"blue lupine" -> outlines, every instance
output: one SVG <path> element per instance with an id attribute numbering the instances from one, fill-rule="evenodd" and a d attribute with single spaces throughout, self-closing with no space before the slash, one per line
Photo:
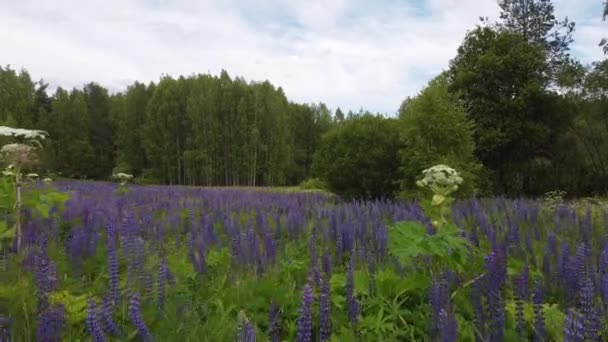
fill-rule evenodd
<path id="1" fill-rule="evenodd" d="M 458 324 L 456 319 L 453 314 L 451 314 L 449 310 L 442 309 L 439 315 L 439 333 L 441 342 L 456 342 L 458 339 Z"/>
<path id="2" fill-rule="evenodd" d="M 160 261 L 159 267 L 158 282 L 158 301 L 159 309 L 162 313 L 164 311 L 165 303 L 165 289 L 167 281 L 167 261 L 165 257 L 162 257 Z"/>
<path id="3" fill-rule="evenodd" d="M 579 313 L 574 310 L 570 309 L 567 314 L 566 319 L 564 331 L 564 342 L 580 342 L 584 341 L 584 332 L 583 319 L 581 318 Z"/>
<path id="4" fill-rule="evenodd" d="M 580 300 L 580 311 L 583 322 L 584 334 L 585 339 L 595 341 L 599 339 L 598 331 L 599 329 L 599 320 L 595 304 L 595 295 L 593 282 L 590 278 L 586 278 L 582 287 L 581 287 L 579 296 Z"/>
<path id="5" fill-rule="evenodd" d="M 116 323 L 114 322 L 113 317 L 113 312 L 115 303 L 111 295 L 108 295 L 104 297 L 101 309 L 99 312 L 99 314 L 103 327 L 104 331 L 109 334 L 115 336 L 121 336 L 122 334 Z"/>
<path id="6" fill-rule="evenodd" d="M 360 309 L 359 304 L 355 295 L 354 286 L 354 258 L 352 255 L 348 264 L 345 289 L 347 309 L 349 319 L 352 324 L 357 324 L 359 319 L 360 313 Z"/>
<path id="7" fill-rule="evenodd" d="M 108 271 L 110 286 L 110 291 L 113 297 L 113 300 L 118 303 L 120 300 L 119 277 L 118 260 L 117 252 L 114 240 L 110 240 L 108 236 L 107 251 Z"/>
<path id="8" fill-rule="evenodd" d="M 331 337 L 331 298 L 329 282 L 329 278 L 327 276 L 322 279 L 319 300 L 319 339 L 321 342 L 328 341 Z"/>
<path id="9" fill-rule="evenodd" d="M 279 342 L 281 336 L 280 313 L 280 309 L 278 305 L 273 300 L 270 307 L 269 314 L 269 338 L 270 342 Z"/>
<path id="10" fill-rule="evenodd" d="M 537 283 L 535 287 L 533 295 L 534 315 L 534 328 L 535 332 L 534 339 L 535 342 L 544 342 L 546 337 L 544 316 L 543 307 L 543 292 L 541 284 Z"/>
<path id="11" fill-rule="evenodd" d="M 0 342 L 11 342 L 12 340 L 12 322 L 13 321 L 8 318 L 1 316 L 0 317 Z"/>
<path id="12" fill-rule="evenodd" d="M 505 321 L 504 306 L 504 302 L 502 298 L 501 291 L 506 275 L 506 257 L 501 250 L 496 250 L 486 257 L 486 265 L 485 265 L 487 273 L 486 284 L 487 288 L 486 288 L 488 307 L 488 316 L 490 324 L 490 340 L 498 342 L 502 341 L 504 337 L 504 327 Z"/>
<path id="13" fill-rule="evenodd" d="M 87 301 L 86 327 L 89 334 L 95 342 L 101 342 L 106 341 L 106 338 L 102 328 L 99 323 L 99 320 L 97 308 L 93 299 L 89 298 Z"/>
<path id="14" fill-rule="evenodd" d="M 135 293 L 131 297 L 129 303 L 129 317 L 131 321 L 137 330 L 139 336 L 143 341 L 148 342 L 152 341 L 152 337 L 148 328 L 146 325 L 140 310 L 140 298 L 139 294 Z"/>
<path id="15" fill-rule="evenodd" d="M 37 327 L 37 342 L 58 342 L 62 340 L 62 331 L 66 323 L 65 314 L 65 308 L 61 305 L 56 305 L 41 312 L 39 315 Z"/>
<path id="16" fill-rule="evenodd" d="M 528 291 L 529 273 L 528 266 L 524 265 L 521 273 L 516 277 L 515 284 L 516 310 L 517 330 L 521 338 L 525 337 L 524 336 L 524 308 L 524 304 L 528 299 Z"/>
<path id="17" fill-rule="evenodd" d="M 314 301 L 312 287 L 307 283 L 304 288 L 302 298 L 301 305 L 299 310 L 299 314 L 296 323 L 297 327 L 296 336 L 296 342 L 312 342 L 312 328 L 313 324 L 312 319 L 312 308 Z"/>

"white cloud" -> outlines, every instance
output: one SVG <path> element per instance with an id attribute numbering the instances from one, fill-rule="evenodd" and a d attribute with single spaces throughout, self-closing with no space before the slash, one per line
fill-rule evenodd
<path id="1" fill-rule="evenodd" d="M 325 0 L 293 1 L 287 0 L 193 1 L 133 0 L 83 1 L 67 0 L 45 1 L 24 1 L 0 0 L 0 47 L 0 65 L 9 64 L 28 69 L 34 78 L 44 78 L 56 85 L 79 86 L 88 81 L 96 81 L 114 90 L 123 89 L 130 82 L 156 80 L 162 74 L 218 73 L 223 67 L 233 76 L 242 76 L 249 80 L 270 80 L 273 84 L 282 86 L 290 99 L 300 102 L 326 102 L 330 107 L 357 110 L 361 108 L 390 113 L 395 112 L 403 98 L 416 93 L 432 76 L 448 66 L 466 32 L 477 24 L 479 16 L 498 17 L 496 0 L 418 0 L 405 2 L 396 0 Z M 557 16 L 568 16 L 577 23 L 576 43 L 572 51 L 586 63 L 603 57 L 597 44 L 608 24 L 600 21 L 600 1 L 592 0 L 556 0 Z"/>

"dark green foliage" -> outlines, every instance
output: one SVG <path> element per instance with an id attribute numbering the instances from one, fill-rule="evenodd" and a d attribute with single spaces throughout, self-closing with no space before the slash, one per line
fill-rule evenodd
<path id="1" fill-rule="evenodd" d="M 402 135 L 403 145 L 400 154 L 403 176 L 403 187 L 407 194 L 417 190 L 415 182 L 423 170 L 436 164 L 445 164 L 455 168 L 466 181 L 460 189 L 460 195 L 471 195 L 476 189 L 481 168 L 475 159 L 474 152 L 475 146 L 472 135 L 474 126 L 464 109 L 458 102 L 455 96 L 448 92 L 448 81 L 446 75 L 443 74 L 430 82 L 427 86 L 417 97 L 410 99 L 402 105 L 399 116 L 404 128 Z"/>
<path id="2" fill-rule="evenodd" d="M 320 145 L 314 157 L 313 168 L 313 173 L 328 183 L 330 190 L 345 197 L 366 198 L 389 197 L 394 195 L 398 189 L 400 180 L 398 152 L 401 144 L 399 138 L 401 125 L 398 120 L 366 114 L 350 118 L 324 135 Z"/>
<path id="3" fill-rule="evenodd" d="M 529 161 L 544 157 L 551 133 L 552 114 L 548 107 L 550 103 L 544 90 L 548 80 L 547 75 L 549 66 L 545 60 L 543 49 L 530 44 L 519 34 L 507 31 L 497 31 L 487 27 L 479 27 L 468 34 L 459 50 L 458 56 L 451 62 L 450 79 L 450 90 L 458 95 L 474 123 L 475 155 L 493 174 L 494 190 L 501 193 L 518 194 L 527 193 L 530 186 L 527 170 Z"/>

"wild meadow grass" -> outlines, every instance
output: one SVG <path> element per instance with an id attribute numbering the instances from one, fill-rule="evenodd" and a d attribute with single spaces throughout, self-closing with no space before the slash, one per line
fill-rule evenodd
<path id="1" fill-rule="evenodd" d="M 348 202 L 324 193 L 243 189 L 127 185 L 123 192 L 117 184 L 67 181 L 53 183 L 55 188 L 70 195 L 63 210 L 54 208 L 46 219 L 26 210 L 22 250 L 18 254 L 9 246 L 3 250 L 0 269 L 0 341 L 453 341 L 560 341 L 605 340 L 608 306 L 608 214 L 600 204 L 572 205 L 500 198 L 455 201 L 440 230 L 432 222 L 436 214 L 426 201 L 408 203 L 384 200 Z"/>

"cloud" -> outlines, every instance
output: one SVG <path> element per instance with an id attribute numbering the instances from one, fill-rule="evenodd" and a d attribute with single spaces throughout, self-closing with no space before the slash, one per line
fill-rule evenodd
<path id="1" fill-rule="evenodd" d="M 147 82 L 158 79 L 162 74 L 179 75 L 210 72 L 217 75 L 224 68 L 233 76 L 242 76 L 249 80 L 268 80 L 284 89 L 290 99 L 299 102 L 324 102 L 334 109 L 338 106 L 345 110 L 362 108 L 393 114 L 406 96 L 415 95 L 429 79 L 446 68 L 467 31 L 475 26 L 480 16 L 497 17 L 499 10 L 495 0 L 376 0 L 315 0 L 301 1 L 279 0 L 229 0 L 225 1 L 163 0 L 109 0 L 102 2 L 84 2 L 72 0 L 41 1 L 27 0 L 23 1 L 0 0 L 0 29 L 0 65 L 10 64 L 28 69 L 34 78 L 44 78 L 64 87 L 80 86 L 88 81 L 96 81 L 115 91 L 124 89 L 128 83 L 137 80 Z M 601 21 L 600 2 L 595 0 L 558 0 L 556 4 L 556 14 L 577 21 L 576 43 L 572 52 L 586 63 L 603 58 L 597 44 L 608 24 Z"/>

